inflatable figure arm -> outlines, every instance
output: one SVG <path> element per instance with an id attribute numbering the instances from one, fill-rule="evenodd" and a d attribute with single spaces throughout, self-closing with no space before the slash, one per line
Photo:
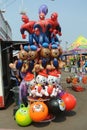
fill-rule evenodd
<path id="1" fill-rule="evenodd" d="M 24 28 L 21 28 L 20 31 L 23 39 L 26 39 L 26 34 L 23 33 L 26 31 Z"/>
<path id="2" fill-rule="evenodd" d="M 59 24 L 56 26 L 56 28 L 57 32 L 60 37 L 62 35 L 61 30 L 61 28 Z"/>

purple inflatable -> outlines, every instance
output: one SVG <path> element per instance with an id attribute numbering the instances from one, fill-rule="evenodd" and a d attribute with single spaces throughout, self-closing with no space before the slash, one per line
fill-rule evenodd
<path id="1" fill-rule="evenodd" d="M 48 9 L 47 5 L 44 4 L 40 6 L 39 10 L 39 14 L 42 13 L 44 13 L 46 15 L 48 13 Z"/>

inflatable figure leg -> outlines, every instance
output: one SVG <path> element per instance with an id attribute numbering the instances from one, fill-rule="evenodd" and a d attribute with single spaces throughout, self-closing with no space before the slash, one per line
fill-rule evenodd
<path id="1" fill-rule="evenodd" d="M 34 44 L 33 41 L 33 34 L 29 34 L 29 45 L 33 45 Z"/>

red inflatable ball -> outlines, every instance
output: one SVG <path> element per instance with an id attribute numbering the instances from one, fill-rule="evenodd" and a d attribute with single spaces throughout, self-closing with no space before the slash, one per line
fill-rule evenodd
<path id="1" fill-rule="evenodd" d="M 77 100 L 76 102 L 76 100 L 75 96 L 71 95 L 73 94 L 68 93 L 64 93 L 61 98 L 62 98 L 63 102 L 64 101 L 66 106 L 66 110 L 69 111 L 75 108 Z"/>

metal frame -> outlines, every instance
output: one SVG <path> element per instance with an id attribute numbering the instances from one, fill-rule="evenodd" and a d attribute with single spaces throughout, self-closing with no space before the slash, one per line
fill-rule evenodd
<path id="1" fill-rule="evenodd" d="M 10 72 L 9 63 L 12 62 L 13 52 L 14 48 L 16 50 L 20 50 L 20 45 L 22 45 L 20 44 L 25 45 L 29 43 L 26 41 L 0 41 L 0 108 L 5 108 L 7 102 L 6 101 L 9 95 L 10 91 L 10 86 L 11 88 L 10 83 Z"/>

